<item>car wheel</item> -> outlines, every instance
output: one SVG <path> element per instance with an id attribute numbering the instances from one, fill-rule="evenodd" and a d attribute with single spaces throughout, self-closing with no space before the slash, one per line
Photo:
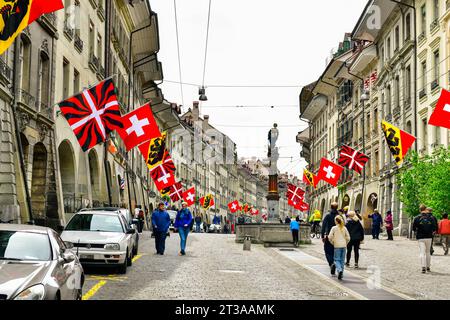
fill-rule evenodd
<path id="1" fill-rule="evenodd" d="M 77 292 L 76 300 L 79 301 L 81 301 L 83 296 L 82 293 L 82 289 L 78 289 Z"/>
<path id="2" fill-rule="evenodd" d="M 126 262 L 127 260 L 127 266 L 132 266 L 132 261 L 133 255 L 131 254 L 127 257 Z M 128 251 L 127 252 L 128 254 Z"/>
<path id="3" fill-rule="evenodd" d="M 139 246 L 138 242 L 134 248 L 133 247 L 133 252 L 132 253 L 133 257 L 137 255 L 138 253 L 138 244 Z"/>
<path id="4" fill-rule="evenodd" d="M 127 260 L 129 259 L 125 258 L 123 264 L 119 266 L 119 273 L 122 274 L 126 274 L 127 272 L 128 262 L 127 264 Z M 127 254 L 128 256 L 128 251 Z"/>

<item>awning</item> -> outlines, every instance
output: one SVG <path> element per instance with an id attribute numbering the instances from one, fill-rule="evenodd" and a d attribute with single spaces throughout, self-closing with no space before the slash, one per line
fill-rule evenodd
<path id="1" fill-rule="evenodd" d="M 352 73 L 361 73 L 377 56 L 377 50 L 375 45 L 370 45 L 362 50 L 358 56 L 354 59 L 350 66 L 350 69 Z"/>
<path id="2" fill-rule="evenodd" d="M 305 111 L 302 115 L 301 117 L 310 121 L 314 120 L 314 119 L 321 111 L 326 105 L 328 100 L 326 96 L 321 94 L 319 94 L 314 97 Z"/>
<path id="3" fill-rule="evenodd" d="M 377 38 L 382 26 L 383 26 L 397 5 L 394 1 L 388 0 L 370 0 L 368 3 L 352 33 L 352 39 L 366 40 L 374 42 Z"/>

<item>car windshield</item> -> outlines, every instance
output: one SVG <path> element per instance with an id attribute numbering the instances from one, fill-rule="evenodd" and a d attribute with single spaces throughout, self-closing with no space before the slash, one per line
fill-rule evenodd
<path id="1" fill-rule="evenodd" d="M 76 214 L 71 220 L 67 226 L 65 230 L 70 231 L 90 231 L 113 232 L 117 232 L 121 233 L 124 232 L 120 221 L 118 215 L 111 215 L 89 214 Z"/>
<path id="2" fill-rule="evenodd" d="M 50 261 L 52 256 L 50 243 L 48 235 L 26 232 L 4 231 L 0 231 L 0 260 L 23 261 L 21 260 L 30 261 Z"/>

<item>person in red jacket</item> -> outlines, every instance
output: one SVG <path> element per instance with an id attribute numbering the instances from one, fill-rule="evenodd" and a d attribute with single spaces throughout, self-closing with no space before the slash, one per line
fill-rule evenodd
<path id="1" fill-rule="evenodd" d="M 448 255 L 450 242 L 450 220 L 448 219 L 448 215 L 446 212 L 443 216 L 443 218 L 439 223 L 438 230 L 438 234 L 442 235 L 441 236 L 441 240 L 445 255 Z"/>

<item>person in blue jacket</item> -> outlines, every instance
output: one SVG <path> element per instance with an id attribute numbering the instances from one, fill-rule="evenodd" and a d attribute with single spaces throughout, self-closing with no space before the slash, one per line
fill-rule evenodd
<path id="1" fill-rule="evenodd" d="M 297 247 L 299 242 L 299 232 L 300 226 L 299 222 L 294 219 L 292 219 L 290 223 L 290 229 L 292 233 L 293 237 L 294 246 Z"/>
<path id="2" fill-rule="evenodd" d="M 369 218 L 372 219 L 372 235 L 373 239 L 375 239 L 379 240 L 379 236 L 381 229 L 381 228 L 383 225 L 383 219 L 381 215 L 378 211 L 379 210 L 375 210 L 372 215 L 368 215 Z"/>
<path id="3" fill-rule="evenodd" d="M 178 229 L 179 234 L 180 238 L 180 244 L 181 250 L 179 255 L 182 256 L 186 255 L 185 249 L 186 247 L 187 238 L 190 230 L 190 226 L 193 220 L 192 214 L 191 213 L 187 206 L 187 203 L 183 202 L 182 205 L 182 209 L 178 211 L 174 225 L 175 228 Z"/>
<path id="4" fill-rule="evenodd" d="M 165 243 L 167 235 L 168 230 L 171 222 L 170 216 L 165 209 L 164 203 L 160 203 L 157 208 L 153 213 L 151 219 L 152 220 L 153 232 L 155 236 L 155 242 L 156 250 L 158 255 L 164 255 L 165 247 Z"/>

